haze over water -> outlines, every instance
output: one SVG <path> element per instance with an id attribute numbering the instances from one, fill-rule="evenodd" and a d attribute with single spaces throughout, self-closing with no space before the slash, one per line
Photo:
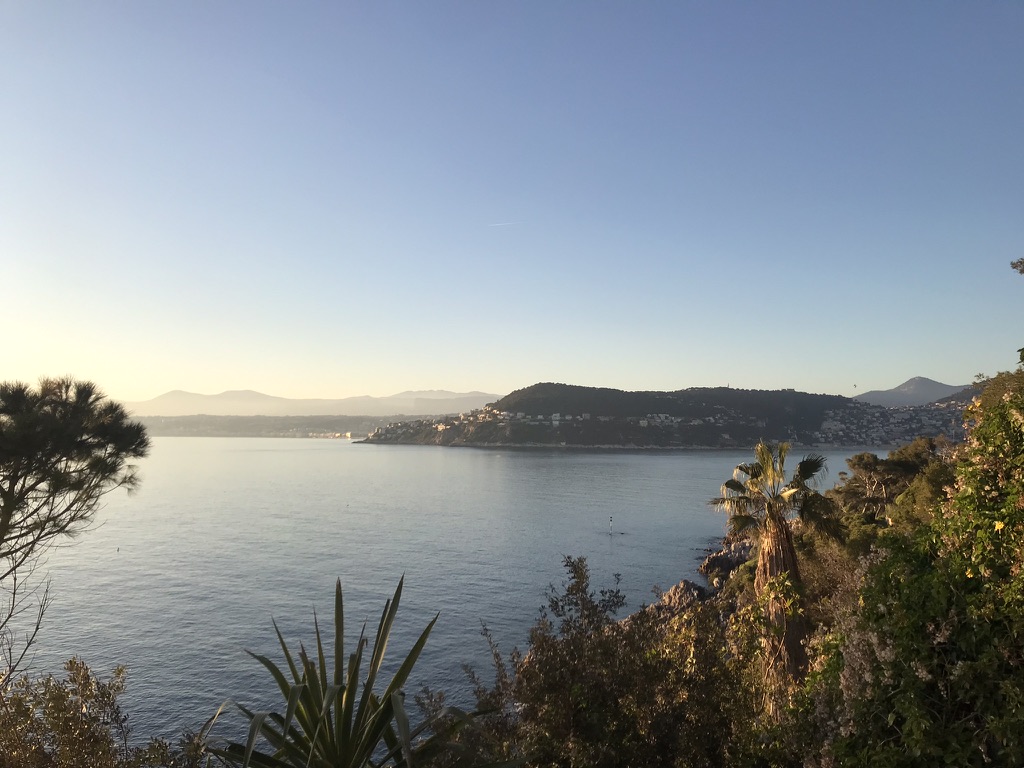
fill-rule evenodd
<path id="1" fill-rule="evenodd" d="M 137 738 L 174 737 L 183 727 L 197 728 L 227 698 L 259 707 L 275 704 L 267 675 L 243 648 L 279 658 L 271 617 L 291 643 L 312 640 L 312 609 L 330 627 L 334 579 L 341 578 L 345 594 L 347 643 L 351 649 L 363 620 L 373 633 L 385 602 L 404 573 L 405 589 L 389 653 L 391 661 L 404 656 L 431 617 L 441 612 L 408 693 L 424 685 L 448 691 L 453 704 L 471 705 L 462 665 L 469 661 L 488 680 L 490 662 L 479 629 L 484 622 L 505 650 L 523 645 L 550 583 L 561 584 L 563 555 L 587 556 L 595 589 L 613 585 L 613 574 L 620 572 L 629 612 L 652 600 L 652 585 L 668 588 L 683 578 L 696 579 L 702 551 L 723 535 L 725 519 L 706 506 L 736 464 L 750 459 L 749 452 L 687 451 L 657 453 L 484 450 L 361 445 L 335 440 L 155 438 L 151 456 L 142 462 L 143 485 L 137 495 L 112 494 L 96 528 L 50 557 L 53 597 L 38 644 L 35 669 L 58 670 L 64 658 L 76 653 L 105 677 L 116 663 L 129 666 L 128 692 L 122 701 Z M 852 452 L 830 453 L 829 487 Z"/>

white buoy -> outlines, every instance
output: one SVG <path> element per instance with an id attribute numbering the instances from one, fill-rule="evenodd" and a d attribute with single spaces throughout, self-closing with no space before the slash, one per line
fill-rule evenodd
<path id="1" fill-rule="evenodd" d="M 612 516 L 610 516 L 609 519 L 609 536 L 613 536 L 612 525 Z"/>

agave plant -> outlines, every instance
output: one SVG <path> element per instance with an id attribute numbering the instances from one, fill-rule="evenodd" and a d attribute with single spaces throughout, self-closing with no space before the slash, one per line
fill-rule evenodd
<path id="1" fill-rule="evenodd" d="M 247 741 L 211 747 L 210 751 L 231 765 L 258 768 L 361 768 L 365 766 L 390 766 L 411 768 L 413 762 L 443 747 L 447 735 L 470 717 L 456 710 L 445 710 L 446 729 L 437 729 L 437 720 L 429 720 L 412 730 L 404 706 L 402 689 L 427 640 L 437 616 L 424 629 L 416 643 L 379 695 L 374 692 L 402 593 L 403 579 L 383 611 L 362 681 L 364 655 L 368 645 L 365 624 L 345 666 L 343 599 L 340 579 L 335 591 L 333 672 L 329 671 L 321 634 L 315 615 L 316 657 L 312 658 L 301 644 L 297 657 L 291 652 L 275 622 L 274 626 L 285 660 L 285 670 L 264 656 L 247 651 L 273 676 L 285 704 L 284 713 L 269 711 L 255 712 L 243 706 L 236 705 L 249 722 Z M 417 739 L 430 728 L 436 731 L 430 738 Z"/>

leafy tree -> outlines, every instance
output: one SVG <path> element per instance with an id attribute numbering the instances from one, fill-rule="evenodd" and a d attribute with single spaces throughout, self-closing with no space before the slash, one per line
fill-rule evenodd
<path id="1" fill-rule="evenodd" d="M 952 447 L 944 448 L 935 454 L 931 460 L 921 464 L 904 491 L 897 496 L 890 510 L 889 517 L 894 527 L 901 532 L 908 533 L 930 523 L 935 513 L 948 498 L 949 489 L 954 485 L 955 473 Z"/>
<path id="2" fill-rule="evenodd" d="M 724 625 L 715 605 L 690 598 L 666 613 L 664 602 L 616 620 L 626 601 L 618 588 L 591 590 L 589 566 L 584 558 L 565 558 L 567 580 L 560 589 L 551 588 L 547 608 L 530 632 L 530 648 L 524 656 L 513 652 L 511 671 L 492 644 L 496 670 L 495 687 L 488 689 L 474 677 L 481 709 L 490 709 L 476 728 L 463 731 L 485 759 L 518 759 L 531 767 L 719 766 L 729 761 L 734 724 L 745 719 L 736 713 L 746 700 L 739 689 L 737 672 L 727 659 Z"/>
<path id="3" fill-rule="evenodd" d="M 129 738 L 128 716 L 122 712 L 118 699 L 125 689 L 126 671 L 122 666 L 115 669 L 110 679 L 105 681 L 97 678 L 81 660 L 73 658 L 65 664 L 66 679 L 58 680 L 50 676 L 38 681 L 22 676 L 13 681 L 4 692 L 0 692 L 0 768 L 196 768 L 202 764 L 202 755 L 187 738 L 178 749 L 156 739 L 145 746 L 131 746 Z"/>
<path id="4" fill-rule="evenodd" d="M 92 383 L 61 379 L 42 379 L 36 389 L 20 383 L 0 383 L 0 589 L 6 607 L 0 613 L 0 690 L 9 680 L 34 638 L 47 602 L 47 592 L 31 581 L 32 572 L 47 549 L 57 538 L 76 535 L 88 527 L 105 494 L 116 488 L 134 489 L 137 483 L 136 468 L 129 461 L 145 456 L 150 445 L 143 426 L 130 420 L 123 407 L 106 399 Z M 38 597 L 36 619 L 18 651 L 13 623 L 16 616 L 29 607 L 33 593 Z"/>
<path id="5" fill-rule="evenodd" d="M 591 592 L 589 566 L 584 558 L 566 557 L 564 564 L 569 577 L 561 593 L 551 588 L 547 610 L 530 632 L 530 653 L 516 671 L 514 695 L 520 709 L 520 744 L 536 765 L 610 765 L 622 739 L 613 737 L 615 724 L 620 719 L 622 686 L 615 684 L 621 639 L 614 616 L 626 603 L 619 588 L 601 590 L 598 595 Z"/>
<path id="6" fill-rule="evenodd" d="M 942 497 L 942 488 L 952 482 L 953 478 L 948 456 L 952 453 L 952 445 L 944 438 L 919 437 L 911 443 L 889 452 L 887 459 L 872 453 L 860 453 L 847 459 L 849 472 L 840 472 L 841 483 L 825 494 L 840 505 L 844 521 L 853 534 L 854 548 L 864 554 L 881 529 L 898 523 L 905 528 L 924 523 Z"/>
<path id="7" fill-rule="evenodd" d="M 755 447 L 755 462 L 737 466 L 732 477 L 722 487 L 721 496 L 709 502 L 729 514 L 729 531 L 734 535 L 753 535 L 757 538 L 758 556 L 754 582 L 755 591 L 762 602 L 769 629 L 763 640 L 766 663 L 766 675 L 775 682 L 768 687 L 778 695 L 768 701 L 769 711 L 781 703 L 783 691 L 803 676 L 808 663 L 804 643 L 809 629 L 801 611 L 799 590 L 801 582 L 791 524 L 793 517 L 833 537 L 841 534 L 832 503 L 813 488 L 827 467 L 821 455 L 809 455 L 799 462 L 791 477 L 786 474 L 785 463 L 789 449 L 788 442 L 775 445 L 762 442 Z"/>

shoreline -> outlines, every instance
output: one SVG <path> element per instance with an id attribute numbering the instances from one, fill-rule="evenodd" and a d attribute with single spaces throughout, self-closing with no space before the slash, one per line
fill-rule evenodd
<path id="1" fill-rule="evenodd" d="M 719 451 L 723 452 L 752 450 L 754 445 L 746 446 L 742 445 L 725 447 L 697 445 L 683 446 L 670 446 L 615 444 L 600 444 L 596 445 L 580 444 L 526 443 L 454 443 L 446 445 L 434 443 L 402 442 L 387 442 L 365 439 L 351 441 L 355 444 L 380 445 L 387 446 L 409 446 L 443 448 L 460 448 L 494 450 L 525 450 L 620 452 L 649 451 L 654 452 Z M 876 452 L 880 450 L 891 451 L 899 446 L 893 445 L 874 446 L 829 444 L 825 445 L 812 445 L 790 442 L 791 448 L 806 451 L 837 451 Z"/>

